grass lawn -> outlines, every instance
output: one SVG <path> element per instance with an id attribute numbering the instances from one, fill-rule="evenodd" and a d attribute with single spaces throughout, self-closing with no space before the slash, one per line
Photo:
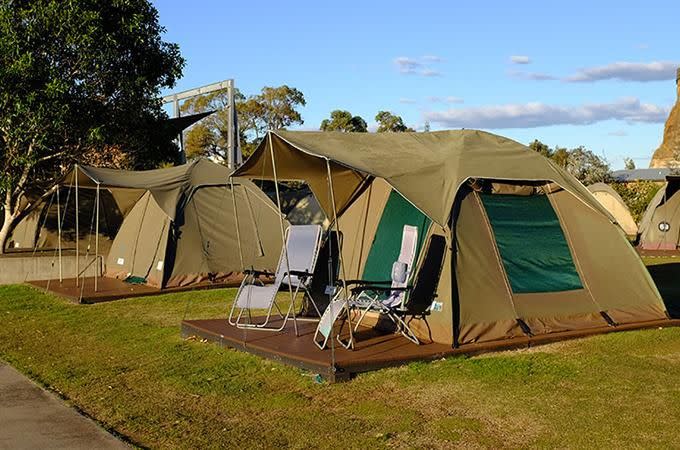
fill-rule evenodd
<path id="1" fill-rule="evenodd" d="M 0 358 L 69 399 L 71 403 L 140 446 L 174 448 L 238 447 L 243 448 L 293 447 L 297 448 L 468 447 L 502 448 L 533 447 L 666 448 L 680 446 L 680 327 L 616 333 L 553 344 L 531 349 L 421 363 L 365 374 L 350 382 L 333 385 L 315 383 L 312 374 L 215 345 L 179 339 L 179 324 L 190 296 L 189 318 L 225 317 L 227 305 L 236 290 L 205 291 L 158 296 L 87 306 L 76 305 L 25 286 L 0 286 Z"/>

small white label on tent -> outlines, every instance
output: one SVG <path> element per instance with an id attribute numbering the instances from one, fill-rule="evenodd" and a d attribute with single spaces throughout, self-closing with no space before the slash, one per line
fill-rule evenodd
<path id="1" fill-rule="evenodd" d="M 158 261 L 156 269 L 158 270 L 156 271 L 161 271 L 163 270 L 163 266 L 164 262 L 162 261 Z"/>
<path id="2" fill-rule="evenodd" d="M 443 303 L 441 302 L 433 301 L 432 305 L 431 306 L 431 311 L 436 312 L 441 312 L 443 308 Z"/>
<path id="3" fill-rule="evenodd" d="M 20 243 L 18 242 L 14 242 L 14 248 L 20 248 Z"/>
<path id="4" fill-rule="evenodd" d="M 120 265 L 124 265 L 125 261 L 124 258 L 118 258 L 117 260 L 117 264 Z"/>
<path id="5" fill-rule="evenodd" d="M 325 295 L 335 295 L 336 291 L 336 286 L 331 285 L 327 285 L 325 289 Z"/>

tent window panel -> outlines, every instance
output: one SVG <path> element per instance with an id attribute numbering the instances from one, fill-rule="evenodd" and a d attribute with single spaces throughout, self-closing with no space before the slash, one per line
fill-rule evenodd
<path id="1" fill-rule="evenodd" d="M 547 196 L 543 195 L 522 196 L 491 194 L 479 194 L 489 219 L 500 254 L 513 293 L 530 293 L 555 292 L 582 289 L 582 284 L 574 263 L 570 249 L 565 237 L 558 218 Z"/>
<path id="2" fill-rule="evenodd" d="M 415 257 L 416 262 L 426 236 L 427 230 L 431 223 L 430 219 L 417 209 L 397 192 L 392 190 L 382 214 L 373 242 L 370 249 L 362 276 L 363 280 L 378 281 L 386 281 L 391 279 L 392 266 L 399 256 L 404 225 L 416 226 L 418 230 L 418 240 Z"/>

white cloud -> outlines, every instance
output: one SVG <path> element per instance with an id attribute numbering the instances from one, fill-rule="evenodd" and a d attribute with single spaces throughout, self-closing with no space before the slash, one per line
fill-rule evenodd
<path id="1" fill-rule="evenodd" d="M 576 106 L 569 106 L 549 105 L 538 102 L 519 104 L 496 105 L 450 109 L 446 111 L 429 111 L 424 113 L 424 120 L 439 124 L 445 127 L 456 128 L 483 128 L 496 129 L 519 128 L 530 128 L 557 125 L 586 125 L 607 120 L 619 120 L 628 122 L 663 123 L 669 112 L 669 108 L 647 103 L 642 103 L 636 98 L 623 98 L 610 103 L 585 104 Z"/>
<path id="2" fill-rule="evenodd" d="M 608 133 L 608 136 L 620 137 L 624 137 L 629 135 L 628 134 L 625 130 L 616 130 Z"/>
<path id="3" fill-rule="evenodd" d="M 439 103 L 460 104 L 465 102 L 462 98 L 453 96 L 448 96 L 444 97 L 438 96 L 429 96 L 431 97 L 427 97 L 427 101 L 433 103 Z"/>
<path id="4" fill-rule="evenodd" d="M 441 76 L 442 75 L 439 71 L 431 69 L 423 69 L 420 73 L 421 75 L 429 77 Z"/>
<path id="5" fill-rule="evenodd" d="M 418 69 L 422 68 L 422 63 L 412 58 L 406 57 L 399 57 L 394 60 L 394 62 L 398 69 L 400 73 L 405 74 L 412 74 L 416 73 Z"/>
<path id="6" fill-rule="evenodd" d="M 656 61 L 647 63 L 623 62 L 617 62 L 601 66 L 585 68 L 566 78 L 565 81 L 570 82 L 592 82 L 604 80 L 612 80 L 646 82 L 653 81 L 670 80 L 675 79 L 676 71 L 679 63 L 670 61 Z"/>
<path id="7" fill-rule="evenodd" d="M 519 64 L 523 65 L 530 64 L 531 60 L 529 56 L 523 55 L 514 55 L 510 57 L 510 61 L 515 64 Z"/>
<path id="8" fill-rule="evenodd" d="M 414 104 L 418 102 L 414 99 L 408 98 L 400 98 L 399 101 L 399 103 L 404 104 Z"/>
<path id="9" fill-rule="evenodd" d="M 520 79 L 534 81 L 546 81 L 559 79 L 556 77 L 548 74 L 535 72 L 515 71 L 514 70 L 509 72 L 509 76 Z"/>
<path id="10" fill-rule="evenodd" d="M 420 75 L 428 77 L 441 76 L 441 72 L 432 68 L 431 65 L 436 64 L 442 61 L 441 57 L 431 55 L 427 55 L 419 59 L 405 56 L 401 56 L 394 59 L 394 63 L 399 73 L 407 75 Z"/>
<path id="11" fill-rule="evenodd" d="M 443 61 L 443 58 L 439 56 L 431 55 L 426 55 L 422 57 L 422 60 L 427 62 L 434 63 L 438 63 Z"/>
<path id="12" fill-rule="evenodd" d="M 649 49 L 649 45 L 645 43 L 639 43 L 641 44 L 637 44 L 633 47 L 639 50 L 645 50 Z"/>

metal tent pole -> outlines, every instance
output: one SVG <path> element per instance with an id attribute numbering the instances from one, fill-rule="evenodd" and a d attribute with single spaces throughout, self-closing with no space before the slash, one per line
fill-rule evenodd
<path id="1" fill-rule="evenodd" d="M 242 271 L 246 271 L 245 270 L 240 232 L 239 215 L 238 216 L 237 204 L 235 194 L 234 186 L 232 177 L 229 177 L 229 181 L 231 189 L 232 198 L 234 213 L 236 227 L 236 231 L 238 246 L 240 260 L 241 266 Z"/>
<path id="2" fill-rule="evenodd" d="M 96 189 L 96 214 L 95 237 L 95 266 L 94 291 L 97 292 L 98 288 L 99 266 L 98 268 L 99 260 L 99 229 L 100 207 L 100 184 L 101 183 L 97 182 Z"/>
<path id="3" fill-rule="evenodd" d="M 340 246 L 340 232 L 339 228 L 336 204 L 335 200 L 332 173 L 330 164 L 330 160 L 326 157 L 327 174 L 333 211 L 333 227 L 335 228 L 336 238 L 338 241 L 338 257 L 340 265 L 343 294 L 345 300 L 345 304 L 347 316 L 347 321 L 349 329 L 349 338 L 350 346 L 353 350 L 354 346 L 352 323 L 350 315 L 349 302 L 347 294 L 345 269 Z M 333 280 L 329 280 L 330 283 Z"/>
<path id="4" fill-rule="evenodd" d="M 298 331 L 295 309 L 295 305 L 291 280 L 289 258 L 287 249 L 283 217 L 281 206 L 280 194 L 278 185 L 278 181 L 273 144 L 272 133 L 268 132 L 269 145 L 272 164 L 272 169 L 274 177 L 275 189 L 277 201 L 277 206 L 279 210 L 279 218 L 281 234 L 286 265 L 287 281 L 291 302 L 289 309 L 289 314 L 292 307 L 294 327 L 296 337 L 299 336 Z M 287 316 L 286 318 L 283 320 L 287 320 Z"/>
<path id="5" fill-rule="evenodd" d="M 75 182 L 75 228 L 76 250 L 75 261 L 76 259 L 75 270 L 75 278 L 76 288 L 79 284 L 79 220 L 79 197 L 78 166 L 76 163 L 74 172 Z"/>
<path id="6" fill-rule="evenodd" d="M 238 163 L 237 161 L 235 141 L 236 140 L 235 131 L 235 104 L 234 97 L 235 93 L 234 84 L 234 79 L 227 80 L 228 113 L 227 149 L 228 147 L 227 163 L 228 167 L 233 170 L 236 169 Z"/>
<path id="7" fill-rule="evenodd" d="M 59 282 L 62 283 L 63 281 L 62 250 L 62 228 L 61 217 L 60 194 L 60 185 L 57 185 L 57 214 L 58 236 L 58 258 L 59 278 Z"/>

